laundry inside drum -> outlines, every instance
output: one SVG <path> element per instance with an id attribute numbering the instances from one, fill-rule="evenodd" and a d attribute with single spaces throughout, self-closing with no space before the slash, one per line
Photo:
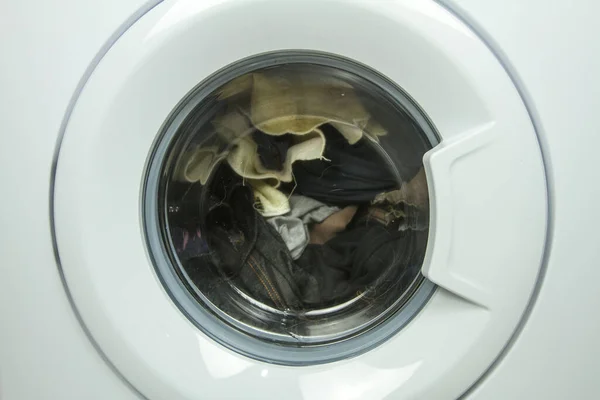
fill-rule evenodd
<path id="1" fill-rule="evenodd" d="M 426 248 L 429 225 L 429 202 L 422 157 L 435 143 L 398 99 L 399 93 L 392 93 L 359 74 L 333 66 L 299 62 L 258 68 L 229 79 L 188 108 L 163 156 L 158 197 L 163 241 L 179 278 L 198 304 L 226 326 L 251 337 L 283 345 L 306 347 L 335 343 L 367 332 L 393 317 L 408 304 L 424 280 L 420 272 Z"/>

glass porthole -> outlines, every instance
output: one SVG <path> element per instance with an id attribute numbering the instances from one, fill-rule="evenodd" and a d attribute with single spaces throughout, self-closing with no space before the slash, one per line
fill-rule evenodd
<path id="1" fill-rule="evenodd" d="M 224 345 L 251 357 L 280 364 L 303 365 L 332 361 L 366 351 L 400 330 L 427 300 L 435 287 L 420 274 L 427 243 L 429 224 L 429 200 L 422 160 L 424 153 L 438 143 L 433 127 L 411 99 L 390 81 L 365 66 L 332 55 L 297 52 L 281 52 L 258 56 L 231 65 L 201 83 L 181 102 L 164 125 L 148 163 L 143 200 L 146 239 L 158 275 L 176 304 L 197 327 Z"/>

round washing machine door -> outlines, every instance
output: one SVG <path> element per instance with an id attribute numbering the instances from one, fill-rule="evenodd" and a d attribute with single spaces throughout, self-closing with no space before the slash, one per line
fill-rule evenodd
<path id="1" fill-rule="evenodd" d="M 535 132 L 519 94 L 495 57 L 468 27 L 432 1 L 244 1 L 199 2 L 166 0 L 149 11 L 119 38 L 95 68 L 77 100 L 60 144 L 53 196 L 56 245 L 68 291 L 92 341 L 122 376 L 149 399 L 236 398 L 244 397 L 449 399 L 459 397 L 492 365 L 517 328 L 537 282 L 546 237 L 547 203 L 544 168 Z M 299 194 L 311 197 L 330 213 L 309 222 L 311 240 L 321 237 L 295 254 L 273 218 L 289 216 Z M 363 230 L 350 241 L 340 229 L 323 239 L 318 230 L 330 215 L 352 214 L 344 225 Z M 345 275 L 322 274 L 323 247 L 337 268 L 342 254 L 350 254 Z M 361 186 L 343 186 L 340 179 L 358 172 Z M 278 159 L 277 174 L 267 164 Z"/>

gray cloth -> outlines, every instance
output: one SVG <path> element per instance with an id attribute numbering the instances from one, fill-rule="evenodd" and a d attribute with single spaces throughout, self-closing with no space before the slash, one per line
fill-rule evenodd
<path id="1" fill-rule="evenodd" d="M 329 206 L 311 198 L 299 195 L 292 195 L 289 200 L 291 210 L 284 215 L 268 218 L 267 221 L 280 235 L 286 244 L 294 260 L 300 258 L 310 239 L 308 225 L 314 223 L 320 223 L 334 213 L 340 210 L 337 206 Z"/>

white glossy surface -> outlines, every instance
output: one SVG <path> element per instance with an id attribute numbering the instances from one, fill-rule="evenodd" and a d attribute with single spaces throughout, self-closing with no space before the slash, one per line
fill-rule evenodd
<path id="1" fill-rule="evenodd" d="M 600 369 L 600 317 L 600 293 L 597 286 L 600 281 L 600 248 L 598 244 L 600 217 L 598 202 L 600 194 L 598 158 L 597 151 L 600 146 L 598 115 L 600 108 L 600 47 L 599 2 L 592 0 L 569 1 L 515 0 L 501 1 L 453 0 L 494 44 L 514 71 L 537 117 L 545 156 L 550 167 L 551 191 L 554 220 L 546 275 L 537 300 L 522 331 L 501 362 L 470 396 L 469 400 L 537 399 L 600 399 L 600 381 L 597 376 Z"/>
<path id="2" fill-rule="evenodd" d="M 458 396 L 490 365 L 511 334 L 527 302 L 536 279 L 545 233 L 545 195 L 543 171 L 534 133 L 517 94 L 500 66 L 475 36 L 435 4 L 415 1 L 383 2 L 319 2 L 317 7 L 307 7 L 306 1 L 276 1 L 201 3 L 189 0 L 164 3 L 153 10 L 124 35 L 106 55 L 81 94 L 68 125 L 59 160 L 55 198 L 58 246 L 70 289 L 88 327 L 108 357 L 126 377 L 149 398 L 239 397 L 242 389 L 244 396 L 264 398 L 265 393 L 286 393 L 288 398 L 302 398 L 320 393 L 323 398 L 347 398 L 348 392 L 364 398 L 384 397 L 441 399 Z M 173 305 L 153 272 L 141 235 L 139 200 L 144 165 L 157 132 L 175 105 L 197 83 L 221 67 L 246 56 L 284 48 L 312 49 L 336 53 L 363 62 L 398 82 L 424 108 L 444 138 L 441 145 L 426 156 L 437 211 L 447 219 L 434 217 L 437 245 L 429 248 L 425 273 L 442 286 L 424 310 L 406 329 L 377 349 L 352 360 L 310 368 L 288 368 L 256 363 L 225 349 L 203 336 Z M 391 54 L 388 37 L 403 37 Z M 308 32 L 301 27 L 308 19 L 316 26 Z M 211 36 L 228 40 L 228 46 L 217 40 L 198 40 Z M 523 218 L 528 218 L 528 225 L 515 233 Z M 506 200 L 500 199 L 503 193 L 519 194 Z M 278 16 L 294 14 L 292 21 Z M 358 19 L 364 29 L 355 29 Z"/>
<path id="3" fill-rule="evenodd" d="M 531 136 L 531 128 L 524 131 L 503 121 L 511 118 L 507 116 L 475 128 L 457 137 L 442 142 L 440 147 L 429 152 L 424 159 L 432 198 L 432 227 L 423 272 L 429 279 L 459 296 L 492 312 L 491 317 L 507 323 L 500 315 L 507 313 L 512 314 L 516 306 L 521 310 L 530 294 L 537 270 L 531 265 L 540 265 L 545 223 L 545 183 L 540 177 L 541 163 L 535 142 L 526 147 L 525 132 Z"/>
<path id="4" fill-rule="evenodd" d="M 50 231 L 48 205 L 51 163 L 61 122 L 74 90 L 89 64 L 113 32 L 145 2 L 138 0 L 110 0 L 94 3 L 75 0 L 25 1 L 0 2 L 0 137 L 0 179 L 2 183 L 0 205 L 0 399 L 5 400 L 88 400 L 132 400 L 137 398 L 107 366 L 89 342 L 73 313 L 64 291 L 54 260 Z"/>
<path id="5" fill-rule="evenodd" d="M 137 399 L 116 379 L 89 344 L 71 312 L 54 265 L 48 227 L 48 177 L 56 137 L 65 109 L 81 75 L 107 37 L 138 7 L 139 0 L 92 2 L 54 0 L 4 2 L 0 4 L 0 88 L 0 125 L 4 146 L 0 146 L 0 174 L 3 184 L 0 215 L 1 227 L 0 314 L 2 321 L 0 348 L 0 397 L 4 400 L 39 399 Z M 596 379 L 600 364 L 600 320 L 595 318 L 600 302 L 596 286 L 600 278 L 597 226 L 600 216 L 597 201 L 599 197 L 598 174 L 596 150 L 600 136 L 595 128 L 600 104 L 600 80 L 596 74 L 600 67 L 597 15 L 599 3 L 593 0 L 576 2 L 504 0 L 500 1 L 456 0 L 495 42 L 516 70 L 540 120 L 547 158 L 551 159 L 555 217 L 551 256 L 542 290 L 526 326 L 504 360 L 469 398 L 478 400 L 600 398 L 600 380 Z M 404 369 L 374 370 L 367 365 L 345 370 L 353 385 L 322 392 L 319 383 L 333 378 L 325 372 L 302 380 L 301 397 L 314 398 L 316 393 L 345 398 L 394 398 L 389 387 L 409 379 L 416 364 Z M 222 380 L 252 367 L 206 347 L 206 358 L 222 358 L 221 369 L 217 363 L 207 363 L 208 374 Z M 257 381 L 277 379 L 268 368 L 254 367 L 252 375 Z M 358 381 L 365 375 L 377 384 L 376 392 Z M 250 395 L 257 386 L 234 383 Z M 235 395 L 233 388 L 225 387 L 222 396 Z M 19 171 L 27 164 L 27 182 Z"/>

